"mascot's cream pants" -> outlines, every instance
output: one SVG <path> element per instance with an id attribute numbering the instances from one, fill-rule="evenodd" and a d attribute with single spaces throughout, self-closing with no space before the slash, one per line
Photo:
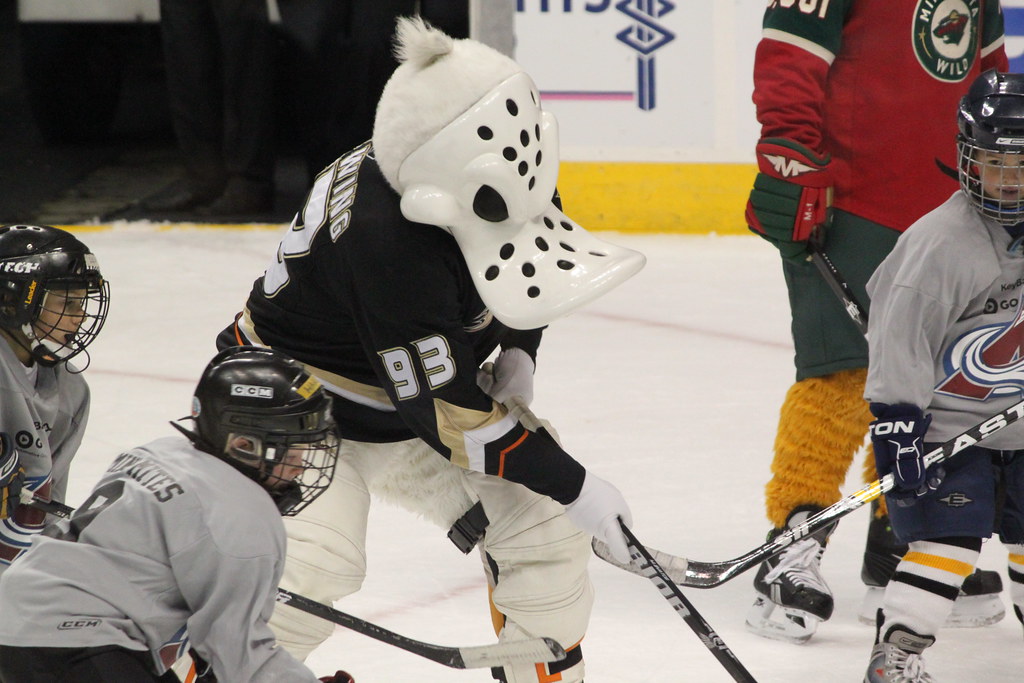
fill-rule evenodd
<path id="1" fill-rule="evenodd" d="M 568 520 L 561 505 L 518 484 L 454 466 L 419 439 L 381 444 L 343 441 L 337 469 L 330 487 L 297 517 L 285 517 L 289 553 L 280 586 L 328 604 L 360 589 L 366 570 L 365 542 L 370 493 L 418 514 L 442 527 L 438 539 L 447 544 L 444 532 L 479 500 L 490 522 L 481 544 L 499 641 L 546 636 L 556 639 L 570 654 L 563 663 L 506 666 L 502 674 L 508 683 L 545 682 L 577 683 L 583 680 L 583 664 L 578 645 L 585 633 L 593 601 L 593 590 L 586 568 L 590 555 L 590 538 Z M 282 646 L 301 661 L 333 632 L 333 624 L 288 606 L 278 605 L 270 624 Z"/>

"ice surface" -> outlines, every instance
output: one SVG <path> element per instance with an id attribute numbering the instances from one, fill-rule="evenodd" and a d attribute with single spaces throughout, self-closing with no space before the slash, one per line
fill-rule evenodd
<path id="1" fill-rule="evenodd" d="M 767 527 L 762 504 L 778 407 L 793 376 L 784 286 L 776 251 L 758 239 L 744 236 L 642 236 L 608 234 L 604 237 L 647 253 L 648 267 L 619 289 L 549 328 L 540 352 L 534 410 L 554 424 L 569 452 L 621 489 L 632 507 L 637 537 L 649 546 L 707 561 L 731 559 L 762 543 Z M 275 253 L 280 229 L 167 228 L 125 223 L 112 229 L 79 234 L 94 250 L 113 288 L 110 323 L 94 346 L 86 376 L 94 393 L 91 423 L 75 465 L 67 502 L 76 506 L 118 451 L 172 432 L 166 421 L 188 414 L 192 386 L 214 351 L 213 339 L 241 306 L 252 283 Z M 444 645 L 477 645 L 494 641 L 478 555 L 462 556 L 439 529 L 377 500 L 371 511 L 368 544 L 369 574 L 361 592 L 336 603 L 338 608 L 410 637 Z M 824 557 L 823 572 L 836 594 L 836 611 L 809 644 L 799 646 L 765 640 L 745 631 L 742 620 L 752 600 L 752 571 L 711 590 L 686 589 L 684 593 L 760 683 L 861 681 L 874 633 L 855 618 L 863 590 L 858 576 L 868 514 L 857 510 L 841 522 Z M 648 580 L 591 560 L 597 598 L 585 647 L 589 683 L 710 683 L 732 679 Z M 1018 681 L 1024 660 L 1021 625 L 1011 615 L 993 628 L 944 630 L 925 658 L 938 681 Z M 344 667 L 361 683 L 491 681 L 488 670 L 455 671 L 340 628 L 308 660 L 320 676 Z M 981 565 L 1005 572 L 1005 550 L 995 540 L 985 545 Z M 861 487 L 856 474 L 850 474 L 844 493 Z"/>

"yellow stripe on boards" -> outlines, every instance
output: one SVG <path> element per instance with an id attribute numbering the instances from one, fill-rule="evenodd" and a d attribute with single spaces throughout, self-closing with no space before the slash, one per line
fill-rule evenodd
<path id="1" fill-rule="evenodd" d="M 226 229 L 280 230 L 287 223 L 207 223 L 185 222 L 162 222 L 153 223 L 153 227 L 159 230 L 173 230 L 185 228 L 192 228 L 201 229 L 205 228 Z M 96 232 L 119 228 L 119 223 L 101 223 L 99 224 L 73 224 L 69 225 L 61 224 L 52 226 L 72 232 Z M 124 225 L 133 221 L 119 222 Z"/>
<path id="2" fill-rule="evenodd" d="M 755 164 L 610 162 L 561 162 L 558 184 L 566 214 L 587 230 L 661 234 L 724 234 L 751 235 L 744 221 L 744 210 L 757 170 Z M 243 223 L 239 224 L 159 223 L 157 227 L 167 229 L 187 227 L 240 228 L 250 229 L 279 228 L 278 224 Z M 108 229 L 117 224 L 56 226 L 73 231 L 90 231 Z"/>
<path id="3" fill-rule="evenodd" d="M 758 168 L 751 164 L 601 162 L 561 162 L 558 185 L 566 214 L 587 230 L 615 230 L 625 232 L 696 234 L 751 234 L 744 221 L 744 208 Z"/>
<path id="4" fill-rule="evenodd" d="M 903 561 L 910 562 L 955 574 L 965 578 L 973 572 L 973 566 L 968 563 L 936 555 L 919 552 L 909 552 L 903 556 Z"/>

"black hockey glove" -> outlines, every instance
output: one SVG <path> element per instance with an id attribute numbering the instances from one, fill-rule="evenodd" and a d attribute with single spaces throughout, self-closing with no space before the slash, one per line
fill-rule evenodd
<path id="1" fill-rule="evenodd" d="M 217 678 L 213 672 L 212 667 L 194 648 L 190 648 L 189 654 L 194 664 L 196 677 L 194 683 L 217 683 Z"/>
<path id="2" fill-rule="evenodd" d="M 332 676 L 326 676 L 319 679 L 322 683 L 355 683 L 354 679 L 347 672 L 339 670 Z"/>
<path id="3" fill-rule="evenodd" d="M 895 404 L 871 403 L 870 410 L 877 419 L 870 424 L 870 434 L 875 456 L 876 467 L 880 477 L 893 473 L 895 487 L 888 493 L 898 501 L 904 500 L 909 506 L 913 499 L 935 490 L 945 476 L 944 470 L 937 466 L 926 472 L 924 461 L 924 439 L 932 418 L 924 415 L 922 409 L 910 404 Z"/>
<path id="4" fill-rule="evenodd" d="M 0 433 L 0 519 L 8 518 L 13 514 L 20 501 L 20 497 L 25 477 L 24 467 L 20 464 L 18 454 L 13 442 L 6 433 Z"/>

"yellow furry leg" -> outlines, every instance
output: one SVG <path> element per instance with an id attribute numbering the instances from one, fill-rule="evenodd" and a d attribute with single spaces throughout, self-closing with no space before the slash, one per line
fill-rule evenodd
<path id="1" fill-rule="evenodd" d="M 866 369 L 852 369 L 797 382 L 789 390 L 781 409 L 772 465 L 772 478 L 766 486 L 766 509 L 768 518 L 776 528 L 784 527 L 789 512 L 802 505 L 830 506 L 841 498 L 840 490 L 855 453 L 862 445 L 872 417 L 862 396 L 866 377 Z"/>

